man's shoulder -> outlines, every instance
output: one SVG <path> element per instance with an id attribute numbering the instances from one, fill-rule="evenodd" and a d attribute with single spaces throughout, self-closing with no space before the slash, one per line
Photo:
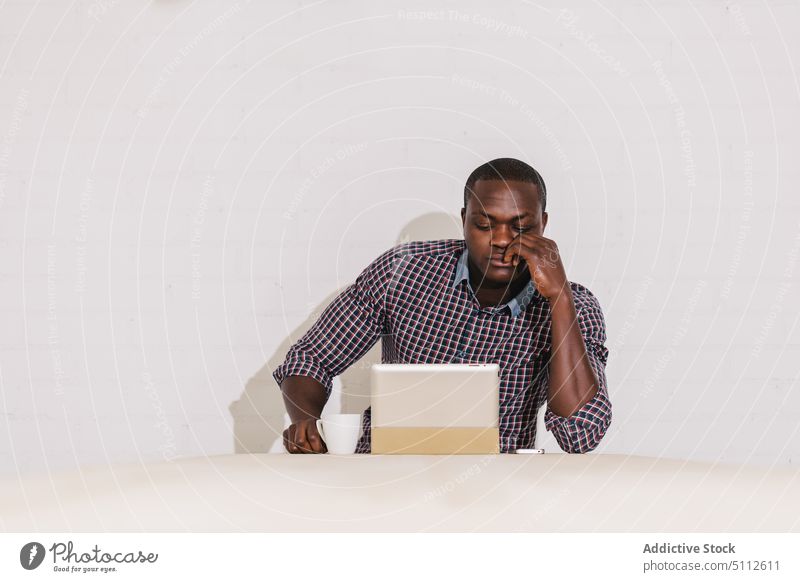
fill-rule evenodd
<path id="1" fill-rule="evenodd" d="M 585 286 L 579 283 L 570 281 L 570 285 L 576 309 L 579 312 L 586 312 L 599 313 L 602 317 L 602 309 L 598 300 L 594 293 Z"/>
<path id="2" fill-rule="evenodd" d="M 449 269 L 454 265 L 465 247 L 465 241 L 461 239 L 440 239 L 438 240 L 412 241 L 400 243 L 383 252 L 367 266 L 361 276 L 372 285 L 383 286 L 388 285 L 390 280 L 398 281 L 408 276 L 418 283 L 423 278 L 434 277 L 444 269 Z"/>
<path id="3" fill-rule="evenodd" d="M 589 288 L 582 284 L 573 281 L 569 281 L 570 286 L 573 294 L 577 294 L 581 296 L 590 297 L 596 297 Z"/>
<path id="4" fill-rule="evenodd" d="M 410 241 L 397 244 L 383 253 L 375 261 L 379 263 L 389 263 L 396 264 L 400 261 L 414 261 L 428 259 L 452 259 L 456 261 L 465 247 L 465 241 L 461 239 L 440 239 L 436 240 Z"/>
<path id="5" fill-rule="evenodd" d="M 428 257 L 435 258 L 457 256 L 465 247 L 465 241 L 462 239 L 439 239 L 437 240 L 413 241 L 406 242 L 396 245 L 393 249 L 396 255 L 411 257 Z"/>

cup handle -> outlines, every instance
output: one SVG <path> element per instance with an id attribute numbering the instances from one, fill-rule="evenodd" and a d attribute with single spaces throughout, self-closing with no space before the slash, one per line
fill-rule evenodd
<path id="1" fill-rule="evenodd" d="M 321 439 L 322 437 L 323 442 L 327 442 L 323 431 L 321 419 L 317 419 L 315 422 L 317 430 L 320 435 Z"/>

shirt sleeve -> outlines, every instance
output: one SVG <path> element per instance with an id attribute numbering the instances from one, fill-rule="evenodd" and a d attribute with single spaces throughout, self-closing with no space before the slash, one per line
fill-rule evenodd
<path id="1" fill-rule="evenodd" d="M 605 434 L 611 422 L 612 414 L 611 403 L 608 396 L 605 369 L 609 350 L 605 347 L 606 335 L 604 318 L 598 300 L 585 288 L 574 283 L 572 289 L 580 330 L 584 341 L 589 362 L 599 382 L 596 395 L 570 417 L 566 418 L 558 415 L 551 410 L 548 404 L 544 419 L 546 429 L 553 434 L 562 450 L 568 453 L 584 453 L 595 449 Z"/>
<path id="2" fill-rule="evenodd" d="M 313 378 L 326 388 L 326 402 L 332 392 L 332 380 L 364 355 L 379 339 L 386 325 L 385 304 L 386 292 L 393 268 L 395 247 L 385 252 L 374 261 L 356 278 L 355 282 L 348 287 L 331 302 L 312 326 L 289 350 L 284 362 L 273 371 L 272 375 L 279 386 L 287 376 L 305 376 Z"/>

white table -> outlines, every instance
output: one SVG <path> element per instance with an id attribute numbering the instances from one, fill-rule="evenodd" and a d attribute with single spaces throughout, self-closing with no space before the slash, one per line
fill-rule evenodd
<path id="1" fill-rule="evenodd" d="M 143 465 L 117 465 L 0 481 L 0 528 L 6 531 L 531 531 L 800 532 L 800 470 L 766 469 L 620 455 L 572 455 L 548 453 L 543 455 L 437 456 L 228 455 Z"/>

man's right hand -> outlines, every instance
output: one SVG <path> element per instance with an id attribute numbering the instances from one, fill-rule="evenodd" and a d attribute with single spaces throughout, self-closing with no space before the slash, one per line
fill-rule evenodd
<path id="1" fill-rule="evenodd" d="M 312 378 L 304 376 L 287 376 L 281 384 L 281 388 L 288 413 L 292 423 L 283 433 L 284 446 L 288 452 L 293 454 L 312 453 L 327 453 L 327 447 L 317 431 L 316 420 L 320 416 L 327 399 L 325 386 L 321 384 Z"/>
<path id="2" fill-rule="evenodd" d="M 317 429 L 316 419 L 304 419 L 290 425 L 283 433 L 283 438 L 284 446 L 288 453 L 295 454 L 318 453 L 327 453 L 327 448 Z"/>

